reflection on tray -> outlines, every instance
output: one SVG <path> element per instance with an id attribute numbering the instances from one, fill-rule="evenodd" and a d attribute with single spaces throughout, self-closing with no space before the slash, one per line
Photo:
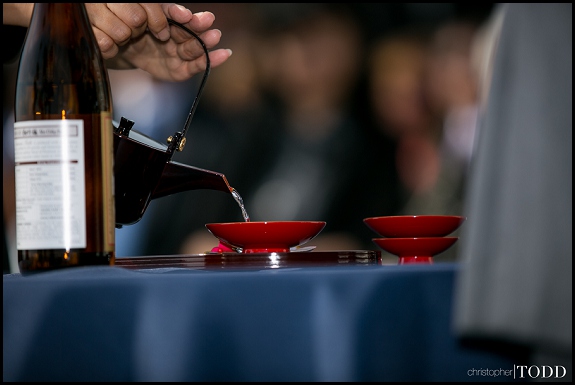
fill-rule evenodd
<path id="1" fill-rule="evenodd" d="M 176 267 L 203 269 L 266 269 L 270 268 L 332 266 L 341 265 L 382 265 L 381 252 L 377 250 L 337 250 L 335 251 L 293 252 L 277 253 L 253 253 L 249 254 L 235 253 L 213 253 L 155 256 L 127 257 L 117 257 L 114 265 L 132 269 L 146 269 Z"/>

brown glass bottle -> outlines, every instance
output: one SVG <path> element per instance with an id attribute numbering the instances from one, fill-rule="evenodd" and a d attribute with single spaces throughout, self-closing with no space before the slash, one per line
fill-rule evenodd
<path id="1" fill-rule="evenodd" d="M 22 51 L 17 78 L 15 113 L 16 229 L 19 267 L 22 274 L 68 267 L 90 265 L 113 265 L 115 256 L 115 210 L 114 199 L 112 101 L 107 71 L 83 3 L 35 3 L 30 25 Z"/>

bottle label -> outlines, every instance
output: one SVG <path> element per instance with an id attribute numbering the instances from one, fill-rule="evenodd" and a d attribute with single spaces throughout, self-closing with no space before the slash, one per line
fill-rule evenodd
<path id="1" fill-rule="evenodd" d="M 84 156 L 84 120 L 37 120 L 14 122 L 15 154 L 16 219 L 17 250 L 86 248 L 86 214 Z"/>

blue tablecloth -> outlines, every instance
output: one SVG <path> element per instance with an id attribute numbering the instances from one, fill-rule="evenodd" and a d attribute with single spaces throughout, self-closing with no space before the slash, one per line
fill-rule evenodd
<path id="1" fill-rule="evenodd" d="M 198 270 L 183 268 L 131 270 L 121 267 L 84 267 L 43 273 L 33 276 L 3 275 L 3 381 L 431 381 L 508 381 L 513 377 L 478 370 L 513 369 L 514 363 L 505 356 L 461 346 L 451 330 L 452 301 L 454 278 L 459 266 L 450 262 L 431 265 L 395 265 L 342 266 L 253 270 Z"/>

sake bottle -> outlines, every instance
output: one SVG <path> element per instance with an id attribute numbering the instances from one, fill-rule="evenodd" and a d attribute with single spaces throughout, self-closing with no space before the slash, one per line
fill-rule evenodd
<path id="1" fill-rule="evenodd" d="M 35 3 L 31 20 L 22 50 L 17 76 L 14 134 L 15 147 L 16 231 L 19 269 L 22 274 L 76 266 L 115 264 L 115 205 L 114 200 L 112 100 L 107 71 L 83 3 Z"/>

